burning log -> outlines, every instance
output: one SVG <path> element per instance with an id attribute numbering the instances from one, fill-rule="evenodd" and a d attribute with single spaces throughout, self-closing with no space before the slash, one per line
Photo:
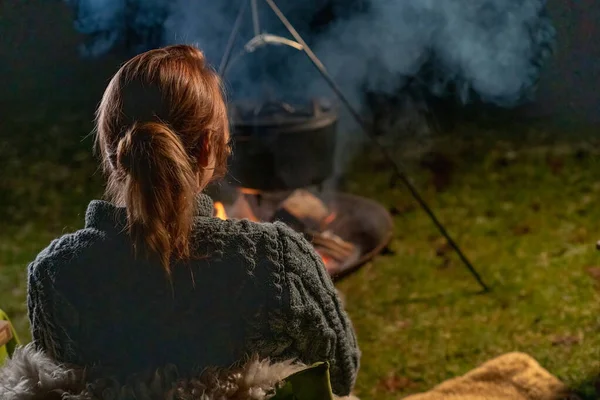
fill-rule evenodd
<path id="1" fill-rule="evenodd" d="M 323 230 L 327 224 L 328 219 L 331 213 L 327 206 L 317 197 L 308 191 L 299 189 L 295 191 L 282 202 L 274 214 L 272 219 L 285 223 L 292 228 L 300 232 L 317 231 Z"/>
<path id="2" fill-rule="evenodd" d="M 338 263 L 342 263 L 347 260 L 356 252 L 357 248 L 355 245 L 342 239 L 329 231 L 323 232 L 307 232 L 305 235 L 315 248 L 321 255 L 333 260 Z"/>
<path id="3" fill-rule="evenodd" d="M 236 200 L 229 209 L 229 214 L 234 218 L 243 219 L 247 219 L 254 222 L 259 222 L 259 220 L 254 212 L 252 207 L 247 198 L 245 194 L 240 194 Z"/>

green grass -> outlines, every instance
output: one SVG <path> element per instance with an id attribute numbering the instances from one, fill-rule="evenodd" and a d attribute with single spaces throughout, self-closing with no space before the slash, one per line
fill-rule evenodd
<path id="1" fill-rule="evenodd" d="M 389 250 L 338 285 L 346 295 L 347 307 L 357 330 L 364 357 L 356 391 L 364 398 L 391 399 L 409 393 L 426 390 L 448 378 L 462 374 L 490 358 L 512 351 L 525 351 L 553 373 L 587 398 L 594 399 L 593 382 L 600 369 L 600 302 L 597 283 L 588 270 L 600 265 L 600 256 L 593 245 L 600 236 L 600 207 L 595 206 L 600 195 L 600 159 L 597 153 L 598 141 L 586 134 L 555 136 L 536 124 L 489 129 L 469 123 L 445 135 L 430 139 L 428 151 L 445 156 L 454 167 L 444 190 L 437 192 L 432 184 L 433 173 L 419 166 L 415 151 L 423 148 L 404 142 L 402 155 L 415 182 L 440 218 L 494 291 L 488 294 L 479 294 L 479 287 L 452 251 L 447 248 L 433 224 L 401 185 L 391 185 L 391 174 L 377 153 L 366 149 L 351 168 L 345 190 L 376 199 L 394 211 L 395 233 Z M 22 338 L 29 340 L 25 304 L 26 266 L 52 238 L 82 226 L 86 202 L 100 195 L 102 182 L 90 153 L 91 139 L 81 140 L 89 131 L 89 116 L 47 116 L 34 121 L 16 122 L 9 127 L 11 135 L 1 132 L 0 158 L 7 161 L 0 183 L 0 272 L 0 306 L 11 315 Z"/>

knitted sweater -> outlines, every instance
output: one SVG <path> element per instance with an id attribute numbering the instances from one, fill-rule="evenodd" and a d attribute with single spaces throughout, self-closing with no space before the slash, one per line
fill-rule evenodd
<path id="1" fill-rule="evenodd" d="M 175 363 L 182 374 L 211 366 L 227 367 L 252 355 L 279 360 L 294 358 L 308 364 L 318 361 L 330 361 L 333 391 L 340 396 L 349 394 L 355 382 L 360 356 L 354 331 L 321 260 L 304 238 L 282 224 L 254 223 L 244 220 L 222 220 L 212 217 L 213 203 L 207 195 L 199 195 L 199 212 L 195 220 L 193 240 L 195 257 L 192 261 L 173 261 L 171 280 L 167 279 L 159 261 L 133 255 L 131 239 L 126 231 L 126 210 L 104 201 L 92 200 L 85 215 L 85 228 L 55 240 L 29 265 L 28 288 L 28 308 L 34 343 L 59 362 L 97 367 L 123 378 L 136 372 Z"/>

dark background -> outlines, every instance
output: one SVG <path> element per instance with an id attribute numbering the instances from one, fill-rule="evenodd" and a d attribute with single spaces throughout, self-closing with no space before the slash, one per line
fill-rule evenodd
<path id="1" fill-rule="evenodd" d="M 94 108 L 110 75 L 114 71 L 120 60 L 115 55 L 93 60 L 83 60 L 78 55 L 77 47 L 81 39 L 72 27 L 72 17 L 66 5 L 60 1 L 38 0 L 25 1 L 17 0 L 2 0 L 0 6 L 0 76 L 4 79 L 0 88 L 0 116 L 17 111 L 20 113 L 64 106 L 66 112 L 74 107 Z M 600 63 L 600 40 L 597 39 L 595 21 L 600 21 L 600 4 L 594 0 L 549 0 L 549 12 L 555 23 L 558 33 L 558 52 L 544 72 L 536 104 L 527 107 L 526 112 L 531 115 L 551 118 L 563 122 L 593 124 L 600 122 L 600 93 L 598 79 Z"/>

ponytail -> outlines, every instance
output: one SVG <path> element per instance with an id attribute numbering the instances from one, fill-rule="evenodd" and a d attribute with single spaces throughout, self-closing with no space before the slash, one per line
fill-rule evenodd
<path id="1" fill-rule="evenodd" d="M 197 163 L 190 159 L 182 142 L 170 127 L 160 122 L 134 123 L 118 143 L 116 153 L 117 169 L 121 173 L 122 181 L 118 190 L 120 200 L 126 207 L 128 215 L 128 229 L 133 241 L 136 254 L 143 248 L 146 255 L 153 254 L 158 255 L 166 272 L 170 274 L 170 258 L 182 259 L 190 257 L 190 241 L 196 204 L 194 200 L 198 186 L 196 168 Z"/>
<path id="2" fill-rule="evenodd" d="M 159 259 L 169 275 L 171 271 L 170 262 L 192 258 L 190 246 L 196 206 L 196 195 L 203 189 L 209 179 L 220 177 L 226 169 L 229 152 L 229 127 L 226 105 L 219 77 L 209 66 L 200 50 L 192 46 L 174 45 L 141 53 L 124 64 L 113 77 L 107 87 L 97 111 L 96 130 L 96 143 L 107 179 L 106 198 L 127 209 L 128 231 L 133 240 L 136 256 L 142 251 Z"/>

